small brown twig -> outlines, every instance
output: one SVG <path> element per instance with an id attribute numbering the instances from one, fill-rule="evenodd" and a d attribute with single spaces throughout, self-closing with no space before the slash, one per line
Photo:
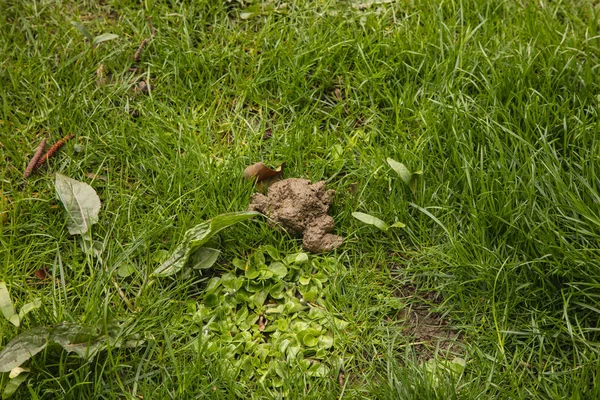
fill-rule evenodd
<path id="1" fill-rule="evenodd" d="M 134 62 L 138 62 L 141 60 L 141 56 L 143 49 L 148 42 L 155 37 L 156 33 L 156 29 L 152 23 L 151 18 L 152 17 L 147 17 L 147 20 L 150 26 L 151 30 L 151 38 L 145 38 L 141 43 L 136 51 L 134 55 Z"/>
<path id="2" fill-rule="evenodd" d="M 144 47 L 148 42 L 150 40 L 148 39 L 147 38 L 142 41 L 134 55 L 134 60 L 135 62 L 139 62 L 141 58 L 141 54 Z"/>
<path id="3" fill-rule="evenodd" d="M 40 158 L 41 157 L 45 147 L 47 139 L 43 138 L 36 151 L 34 155 L 27 166 L 24 172 L 23 176 L 26 180 L 28 178 L 36 167 L 37 164 Z"/>
<path id="4" fill-rule="evenodd" d="M 74 134 L 69 134 L 55 143 L 38 161 L 34 169 L 36 169 L 40 167 L 61 148 L 64 144 L 75 136 Z"/>

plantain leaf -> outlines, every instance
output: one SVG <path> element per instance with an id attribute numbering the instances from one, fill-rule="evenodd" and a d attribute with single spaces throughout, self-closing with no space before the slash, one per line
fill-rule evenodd
<path id="1" fill-rule="evenodd" d="M 219 257 L 220 251 L 216 249 L 208 247 L 202 247 L 197 250 L 190 256 L 189 263 L 192 268 L 197 269 L 207 269 L 213 266 Z"/>
<path id="2" fill-rule="evenodd" d="M 80 23 L 76 21 L 72 21 L 71 24 L 77 28 L 80 32 L 81 33 L 88 39 L 90 43 L 93 41 L 93 38 L 89 31 Z"/>
<path id="3" fill-rule="evenodd" d="M 41 307 L 41 300 L 42 299 L 39 298 L 35 299 L 31 302 L 26 304 L 22 307 L 21 308 L 18 315 L 19 315 L 19 320 L 22 320 L 25 316 L 25 315 L 34 310 Z"/>
<path id="4" fill-rule="evenodd" d="M 99 44 L 103 42 L 110 41 L 118 38 L 119 36 L 115 34 L 107 33 L 106 33 L 95 37 L 92 42 L 93 46 L 97 46 Z"/>
<path id="5" fill-rule="evenodd" d="M 8 372 L 21 365 L 26 361 L 44 349 L 47 345 L 51 329 L 46 327 L 37 327 L 19 335 L 9 342 L 0 354 L 0 372 Z"/>
<path id="6" fill-rule="evenodd" d="M 19 387 L 28 377 L 29 373 L 23 372 L 12 378 L 9 381 L 6 385 L 2 394 L 2 399 L 8 399 L 13 396 L 13 395 Z"/>
<path id="7" fill-rule="evenodd" d="M 411 181 L 413 175 L 404 164 L 398 162 L 390 158 L 387 158 L 387 161 L 390 166 L 401 178 L 405 183 L 405 184 L 409 185 Z"/>
<path id="8" fill-rule="evenodd" d="M 382 220 L 378 218 L 368 214 L 359 212 L 353 212 L 352 216 L 362 222 L 368 224 L 375 226 L 381 230 L 386 231 L 390 228 L 389 227 L 387 223 L 386 223 Z"/>
<path id="9" fill-rule="evenodd" d="M 75 180 L 56 172 L 55 187 L 58 196 L 68 213 L 68 220 L 67 227 L 71 235 L 79 234 L 83 235 L 87 233 L 92 225 L 98 221 L 98 215 L 101 206 L 101 202 L 94 189 L 86 183 Z"/>
<path id="10" fill-rule="evenodd" d="M 223 229 L 242 221 L 247 220 L 259 214 L 259 212 L 247 211 L 219 215 L 192 228 L 186 232 L 182 241 L 166 261 L 161 264 L 152 274 L 156 276 L 169 276 L 178 272 L 186 265 L 191 255 L 203 246 L 210 238 Z"/>
<path id="11" fill-rule="evenodd" d="M 4 317 L 9 321 L 15 314 L 14 307 L 7 288 L 5 282 L 0 282 L 0 309 Z"/>

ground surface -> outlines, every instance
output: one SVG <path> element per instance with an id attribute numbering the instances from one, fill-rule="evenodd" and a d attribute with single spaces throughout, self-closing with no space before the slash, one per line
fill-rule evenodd
<path id="1" fill-rule="evenodd" d="M 43 305 L 29 313 L 19 328 L 0 319 L 0 348 L 27 329 L 68 322 L 100 327 L 119 326 L 121 336 L 144 338 L 145 342 L 133 348 L 105 348 L 89 361 L 51 346 L 24 364 L 32 371 L 16 393 L 16 398 L 248 398 L 390 398 L 599 398 L 600 228 L 600 118 L 600 6 L 591 1 L 507 1 L 497 0 L 360 2 L 330 1 L 283 2 L 193 1 L 0 1 L 0 159 L 6 160 L 0 169 L 0 274 L 17 308 L 39 297 Z M 336 357 L 337 366 L 320 378 L 293 371 L 275 387 L 242 376 L 219 356 L 202 346 L 202 327 L 192 319 L 204 297 L 205 277 L 233 271 L 233 258 L 247 259 L 259 246 L 272 245 L 285 255 L 300 251 L 301 242 L 257 219 L 230 227 L 219 235 L 221 255 L 212 270 L 150 281 L 147 276 L 157 265 L 157 253 L 173 250 L 187 229 L 217 214 L 247 209 L 255 185 L 241 176 L 246 167 L 260 160 L 274 167 L 286 161 L 286 176 L 326 182 L 337 194 L 329 212 L 345 244 L 330 254 L 346 268 L 329 281 L 323 307 L 350 325 L 334 333 L 333 345 L 323 357 Z M 103 204 L 92 237 L 103 244 L 101 269 L 97 258 L 86 256 L 66 228 L 65 213 L 53 189 L 56 171 L 93 186 Z M 51 144 L 70 133 L 76 135 L 48 163 L 24 180 L 24 167 L 44 136 Z M 389 157 L 423 173 L 409 186 L 387 165 Z M 358 211 L 407 226 L 382 231 L 351 216 Z M 465 360 L 465 370 L 430 372 L 455 356 Z M 72 21 L 86 28 L 92 38 L 111 32 L 119 37 L 93 46 Z M 148 39 L 136 62 L 133 56 L 144 39 Z M 7 372 L 0 378 L 3 387 L 10 381 Z"/>

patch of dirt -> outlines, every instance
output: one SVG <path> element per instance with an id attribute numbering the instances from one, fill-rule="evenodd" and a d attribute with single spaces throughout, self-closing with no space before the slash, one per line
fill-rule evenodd
<path id="1" fill-rule="evenodd" d="M 278 224 L 294 236 L 303 236 L 303 248 L 312 253 L 320 253 L 330 251 L 341 246 L 344 238 L 330 233 L 334 227 L 334 220 L 327 213 L 335 195 L 335 190 L 327 190 L 325 182 L 321 181 L 312 184 L 308 179 L 290 178 L 275 183 L 270 186 L 266 196 L 260 193 L 254 194 L 248 210 L 258 211 L 268 216 L 271 224 Z"/>
<path id="2" fill-rule="evenodd" d="M 432 311 L 432 305 L 441 303 L 441 297 L 439 293 L 432 292 L 428 292 L 424 294 L 418 294 L 416 288 L 411 285 L 407 285 L 396 294 L 401 298 L 412 298 L 411 305 L 402 310 L 400 317 L 404 320 L 405 330 L 411 344 L 413 345 L 418 358 L 424 361 L 430 359 L 437 353 L 461 353 L 461 340 L 460 335 L 449 327 L 447 322 L 440 313 Z"/>

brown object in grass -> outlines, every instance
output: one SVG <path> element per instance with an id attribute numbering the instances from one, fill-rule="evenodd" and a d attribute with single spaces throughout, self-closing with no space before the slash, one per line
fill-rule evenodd
<path id="1" fill-rule="evenodd" d="M 28 178 L 36 167 L 37 164 L 44 151 L 47 139 L 43 138 L 36 151 L 34 155 L 27 166 L 24 172 L 23 176 L 26 180 Z"/>
<path id="2" fill-rule="evenodd" d="M 74 134 L 69 134 L 58 141 L 39 159 L 37 163 L 33 169 L 36 169 L 40 167 L 61 148 L 64 144 L 75 136 Z"/>
<path id="3" fill-rule="evenodd" d="M 134 60 L 135 62 L 139 62 L 141 58 L 141 54 L 144 47 L 148 42 L 150 40 L 148 39 L 147 38 L 142 41 L 134 55 Z"/>
<path id="4" fill-rule="evenodd" d="M 272 169 L 268 167 L 262 162 L 258 162 L 250 166 L 245 169 L 244 174 L 245 179 L 255 179 L 257 183 L 268 180 L 282 178 L 284 171 L 285 163 L 281 164 L 277 169 Z"/>
<path id="5" fill-rule="evenodd" d="M 313 253 L 318 253 L 330 251 L 339 247 L 343 242 L 343 237 L 329 233 L 334 229 L 334 220 L 327 213 L 332 202 L 335 191 L 326 189 L 324 180 L 313 184 L 307 179 L 290 178 L 272 184 L 269 188 L 266 196 L 258 193 L 253 196 L 248 210 L 258 211 L 268 216 L 271 224 L 278 224 L 294 236 L 303 236 L 303 249 Z"/>

